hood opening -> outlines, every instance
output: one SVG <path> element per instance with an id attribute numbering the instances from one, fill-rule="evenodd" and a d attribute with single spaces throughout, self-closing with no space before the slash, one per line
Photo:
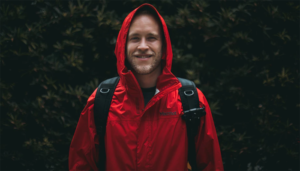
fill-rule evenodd
<path id="1" fill-rule="evenodd" d="M 130 66 L 128 62 L 126 62 L 126 58 L 127 40 L 129 30 L 132 20 L 137 16 L 144 13 L 144 11 L 148 11 L 145 13 L 148 13 L 154 17 L 159 23 L 161 27 L 162 39 L 163 39 L 162 56 L 162 70 L 166 69 L 170 71 L 171 71 L 172 57 L 173 57 L 170 38 L 169 35 L 166 24 L 164 20 L 158 12 L 155 7 L 150 4 L 145 3 L 140 6 L 128 14 L 123 23 L 118 36 L 115 49 L 115 54 L 117 58 L 117 64 L 118 72 L 120 76 L 129 72 L 127 71 L 130 70 Z"/>
<path id="2" fill-rule="evenodd" d="M 126 38 L 125 49 L 125 60 L 124 62 L 125 66 L 123 70 L 121 71 L 124 73 L 128 72 L 128 70 L 132 70 L 132 69 L 127 59 L 127 40 L 129 32 L 129 29 L 133 20 L 138 16 L 141 15 L 149 15 L 153 16 L 155 20 L 159 23 L 161 36 L 162 36 L 162 60 L 161 58 L 162 69 L 164 68 L 166 63 L 165 61 L 166 41 L 164 32 L 163 27 L 163 25 L 156 11 L 152 8 L 149 6 L 145 5 L 137 9 L 132 18 L 129 25 Z"/>

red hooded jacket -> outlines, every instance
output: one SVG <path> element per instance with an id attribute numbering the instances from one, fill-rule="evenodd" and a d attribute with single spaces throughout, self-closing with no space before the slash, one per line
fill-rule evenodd
<path id="1" fill-rule="evenodd" d="M 176 170 L 187 171 L 187 155 L 188 149 L 186 123 L 182 120 L 181 115 L 183 114 L 181 100 L 177 90 L 182 86 L 177 78 L 171 73 L 172 57 L 173 57 L 170 38 L 165 22 L 155 8 L 149 4 L 144 4 L 134 10 L 125 18 L 116 43 L 115 52 L 117 59 L 117 67 L 120 80 L 115 90 L 109 111 L 107 122 L 105 139 L 106 159 L 106 170 L 165 170 Z M 145 107 L 144 104 L 144 98 L 140 87 L 135 77 L 131 71 L 128 71 L 125 65 L 125 52 L 126 40 L 131 21 L 136 11 L 143 6 L 148 6 L 156 11 L 161 21 L 165 39 L 166 48 L 162 58 L 165 62 L 161 75 L 158 77 L 156 88 L 159 90 L 148 103 Z M 69 154 L 69 170 L 97 170 L 96 164 L 99 160 L 98 153 L 98 136 L 95 128 L 93 107 L 96 89 L 89 98 L 85 107 L 82 112 L 75 132 L 71 144 Z M 198 89 L 199 102 L 205 106 L 206 115 L 201 118 L 199 130 L 195 140 L 197 159 L 197 165 L 201 170 L 208 171 L 218 171 L 223 170 L 223 167 L 219 144 L 211 112 L 207 101 L 202 92 Z M 173 115 L 160 115 L 171 111 Z"/>

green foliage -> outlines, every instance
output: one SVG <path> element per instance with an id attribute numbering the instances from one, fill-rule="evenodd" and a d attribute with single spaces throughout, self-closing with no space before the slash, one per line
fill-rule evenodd
<path id="1" fill-rule="evenodd" d="M 299 170 L 299 68 L 299 4 L 294 1 L 208 1 L 202 0 L 180 1 L 163 0 L 150 2 L 159 10 L 168 25 L 174 54 L 172 71 L 176 75 L 193 80 L 207 97 L 213 114 L 219 138 L 225 170 Z M 0 8 L 1 29 L 0 34 L 1 56 L 1 170 L 67 170 L 68 149 L 81 111 L 90 95 L 100 81 L 116 75 L 116 60 L 113 52 L 117 36 L 123 20 L 130 11 L 146 1 L 142 0 L 122 1 L 48 1 L 38 0 L 34 1 L 4 1 Z"/>

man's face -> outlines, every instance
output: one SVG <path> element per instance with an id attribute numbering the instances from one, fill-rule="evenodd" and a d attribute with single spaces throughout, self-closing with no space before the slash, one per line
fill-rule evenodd
<path id="1" fill-rule="evenodd" d="M 160 27 L 159 23 L 155 20 L 153 16 L 146 14 L 142 14 L 135 17 L 130 26 L 127 41 L 127 59 L 133 70 L 137 74 L 145 75 L 150 74 L 155 71 L 160 72 L 161 64 L 160 66 L 162 54 L 162 34 L 160 31 Z"/>

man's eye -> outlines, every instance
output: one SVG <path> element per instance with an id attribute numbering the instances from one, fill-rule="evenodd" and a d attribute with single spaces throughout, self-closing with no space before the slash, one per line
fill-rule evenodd
<path id="1" fill-rule="evenodd" d="M 154 37 L 150 37 L 147 39 L 152 40 L 156 40 L 156 38 Z"/>
<path id="2" fill-rule="evenodd" d="M 131 40 L 137 40 L 139 38 L 137 37 L 132 37 Z"/>

